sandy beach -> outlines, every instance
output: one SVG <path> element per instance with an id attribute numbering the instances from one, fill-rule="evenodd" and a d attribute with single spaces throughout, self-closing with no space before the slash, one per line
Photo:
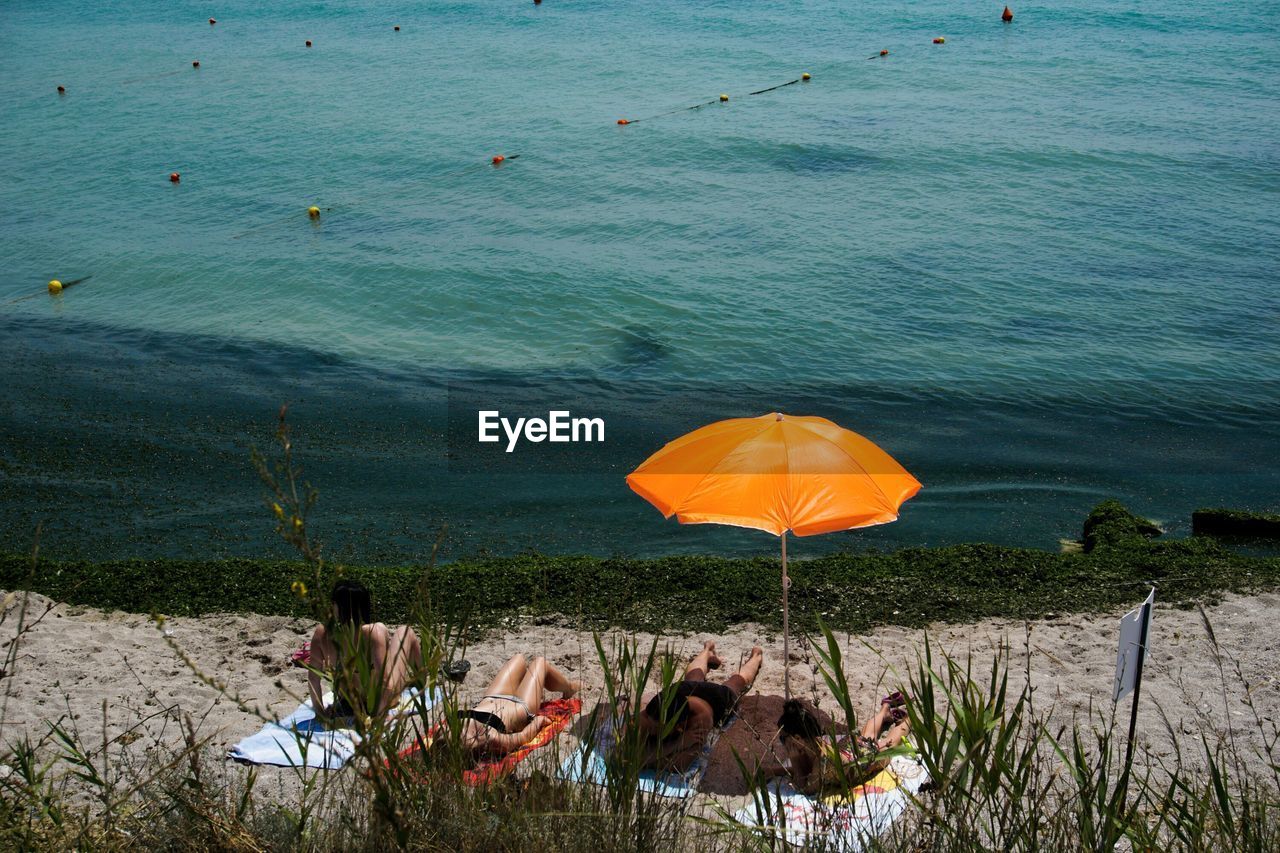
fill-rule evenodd
<path id="1" fill-rule="evenodd" d="M 26 620 L 35 624 L 21 639 L 13 671 L 4 674 L 4 741 L 41 737 L 51 722 L 75 725 L 91 744 L 112 741 L 112 752 L 134 750 L 158 743 L 180 746 L 185 736 L 168 710 L 189 714 L 195 731 L 216 755 L 260 727 L 260 720 L 196 676 L 165 640 L 169 639 L 246 704 L 270 715 L 288 714 L 305 694 L 305 672 L 288 665 L 288 657 L 309 634 L 310 625 L 281 617 L 235 614 L 165 620 L 166 637 L 147 616 L 60 605 L 32 594 Z M 1198 610 L 1157 608 L 1143 689 L 1139 729 L 1141 748 L 1160 758 L 1171 755 L 1175 735 L 1194 748 L 1202 731 L 1211 736 L 1230 727 L 1242 743 L 1262 747 L 1246 698 L 1270 726 L 1280 712 L 1280 637 L 1273 628 L 1280 616 L 1280 593 L 1245 597 L 1230 597 L 1204 608 L 1224 658 L 1224 680 Z M 1031 622 L 996 621 L 930 626 L 930 641 L 961 659 L 972 653 L 975 677 L 984 678 L 999 644 L 1010 645 L 1012 689 L 1017 690 L 1029 672 L 1037 706 L 1065 725 L 1109 711 L 1120 612 L 1093 616 L 1071 615 Z M 742 702 L 741 719 L 719 742 L 699 790 L 728 803 L 746 792 L 732 754 L 762 755 L 773 739 L 783 688 L 781 636 L 748 624 L 716 637 L 699 634 L 664 639 L 684 658 L 708 639 L 716 639 L 728 672 L 754 643 L 765 647 L 765 665 L 752 693 Z M 473 667 L 461 691 L 464 697 L 478 696 L 496 669 L 512 654 L 541 655 L 584 683 L 584 709 L 592 709 L 604 691 L 592 635 L 561 625 L 531 624 L 491 635 L 465 651 Z M 866 636 L 841 636 L 845 669 L 862 713 L 906 678 L 926 632 L 885 626 Z M 792 691 L 830 710 L 831 696 L 816 675 L 816 657 L 801 643 L 792 645 Z M 541 750 L 526 766 L 546 766 L 575 745 L 571 729 L 555 750 Z M 5 643 L 13 636 L 20 593 L 7 609 L 2 629 Z M 267 768 L 285 790 L 292 771 Z M 1120 705 L 1121 723 L 1127 721 L 1128 700 Z M 633 636 L 647 647 L 651 635 Z"/>

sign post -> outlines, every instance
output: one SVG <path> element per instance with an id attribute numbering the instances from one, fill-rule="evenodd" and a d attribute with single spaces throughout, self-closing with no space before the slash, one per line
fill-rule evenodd
<path id="1" fill-rule="evenodd" d="M 1116 669 L 1113 701 L 1117 703 L 1132 691 L 1133 696 L 1124 767 L 1124 778 L 1126 782 L 1131 764 L 1134 746 L 1142 675 L 1148 644 L 1155 590 L 1153 587 L 1144 602 L 1122 618 Z"/>

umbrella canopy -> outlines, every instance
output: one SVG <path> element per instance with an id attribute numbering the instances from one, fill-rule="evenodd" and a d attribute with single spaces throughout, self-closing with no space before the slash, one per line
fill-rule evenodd
<path id="1" fill-rule="evenodd" d="M 674 515 L 682 523 L 717 523 L 763 530 L 781 537 L 782 557 L 785 654 L 789 660 L 789 615 L 787 600 L 786 532 L 806 536 L 896 521 L 899 507 L 920 489 L 920 483 L 890 456 L 872 442 L 823 418 L 772 413 L 756 417 L 724 420 L 705 426 L 665 445 L 627 477 L 627 484 L 669 518 Z M 789 696 L 789 671 L 784 671 Z"/>

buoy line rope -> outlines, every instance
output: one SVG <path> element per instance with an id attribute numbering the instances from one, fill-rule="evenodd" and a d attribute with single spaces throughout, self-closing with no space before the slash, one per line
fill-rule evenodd
<path id="1" fill-rule="evenodd" d="M 762 94 L 802 82 L 802 78 L 798 78 L 793 80 L 767 88 L 748 93 L 749 96 Z"/>
<path id="2" fill-rule="evenodd" d="M 93 277 L 91 274 L 77 279 L 64 282 L 51 281 L 47 292 L 54 293 L 59 293 L 67 288 L 85 281 Z M 6 306 L 11 305 L 40 296 L 43 294 L 38 292 L 11 299 L 2 304 Z M 57 285 L 56 289 L 52 286 L 56 283 Z"/>
<path id="3" fill-rule="evenodd" d="M 719 103 L 724 103 L 730 101 L 730 95 L 722 94 L 716 99 L 686 107 L 681 107 L 661 113 L 637 119 L 617 119 L 617 125 L 628 125 L 648 121 L 682 112 L 696 110 Z M 759 95 L 809 80 L 812 76 L 806 73 L 799 78 L 759 90 L 748 92 L 747 96 Z"/>
<path id="4" fill-rule="evenodd" d="M 639 119 L 626 120 L 626 119 L 619 120 L 618 124 L 634 124 L 644 121 L 648 121 L 686 111 L 696 110 L 706 106 L 716 104 L 718 100 L 714 100 L 687 107 L 681 107 L 665 112 Z"/>
<path id="5" fill-rule="evenodd" d="M 435 176 L 437 178 L 444 178 L 455 177 L 517 159 L 522 155 L 516 154 L 495 156 L 489 163 L 473 164 L 461 169 Z M 320 213 L 356 206 L 368 200 L 368 197 L 362 197 L 355 200 L 326 207 L 319 207 L 309 208 L 302 212 L 314 221 L 320 219 Z M 231 239 L 238 239 L 270 228 L 297 217 L 298 213 L 289 213 L 232 236 Z"/>
<path id="6" fill-rule="evenodd" d="M 153 74 L 136 77 L 121 81 L 120 85 L 129 85 L 134 83 L 157 79 L 184 73 L 188 73 L 187 69 L 181 69 L 172 71 L 160 72 Z"/>
<path id="7" fill-rule="evenodd" d="M 236 239 L 256 233 L 294 218 L 298 216 L 298 213 L 290 213 L 274 219 L 255 227 L 232 236 L 231 239 Z M 333 211 L 333 207 L 318 208 L 321 212 Z M 303 215 L 308 215 L 309 209 L 302 212 Z M 314 216 L 310 218 L 318 218 Z"/>

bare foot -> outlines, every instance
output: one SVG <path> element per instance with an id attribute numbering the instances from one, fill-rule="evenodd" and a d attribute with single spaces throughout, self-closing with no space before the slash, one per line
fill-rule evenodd
<path id="1" fill-rule="evenodd" d="M 716 642 L 708 640 L 704 644 L 704 650 L 708 657 L 708 667 L 713 670 L 720 668 L 722 664 L 722 660 L 718 655 L 716 651 Z"/>
<path id="2" fill-rule="evenodd" d="M 758 646 L 754 646 L 751 650 L 749 657 L 749 659 L 758 657 L 762 659 L 763 655 L 762 647 Z"/>

